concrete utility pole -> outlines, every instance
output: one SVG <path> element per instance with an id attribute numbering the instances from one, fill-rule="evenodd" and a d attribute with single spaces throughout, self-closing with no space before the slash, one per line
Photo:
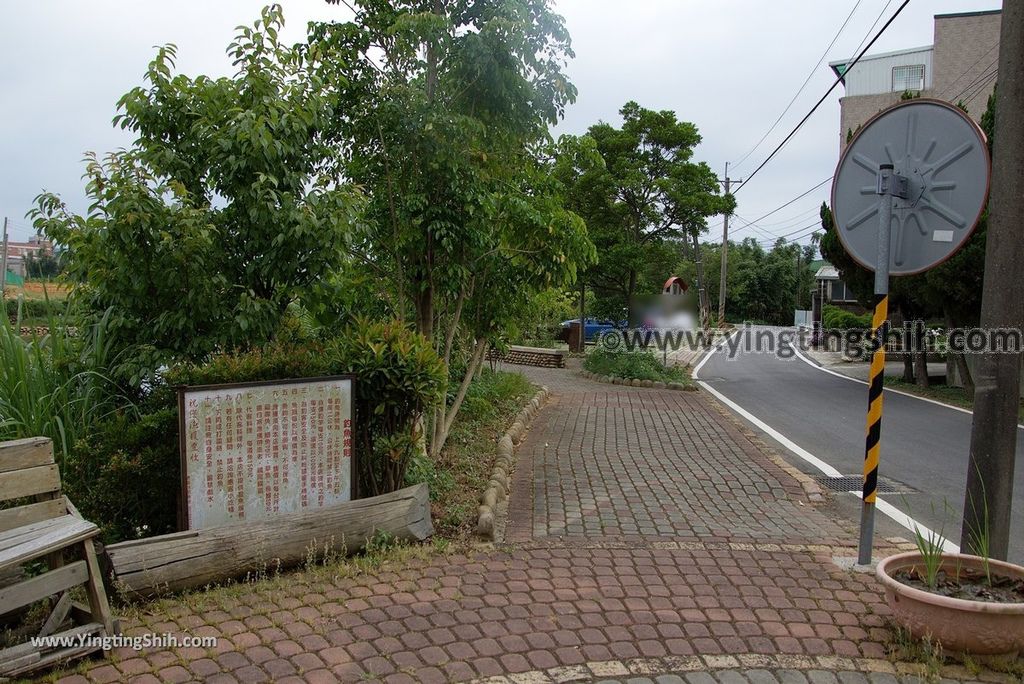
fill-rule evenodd
<path id="1" fill-rule="evenodd" d="M 728 238 L 729 214 L 725 213 L 723 220 L 723 239 L 721 249 L 721 266 L 719 296 L 718 319 L 718 327 L 724 326 L 725 320 L 725 311 L 727 268 Z M 724 194 L 729 195 L 731 180 L 728 175 L 728 163 L 726 161 L 724 179 L 719 179 L 718 183 L 723 183 L 724 187 Z M 743 183 L 742 179 L 738 182 Z"/>
<path id="2" fill-rule="evenodd" d="M 702 329 L 708 329 L 710 325 L 709 297 L 707 291 L 703 266 L 703 258 L 698 235 L 695 231 L 692 233 L 698 292 L 699 324 Z"/>
<path id="3" fill-rule="evenodd" d="M 8 218 L 4 217 L 3 227 L 2 250 L 2 256 L 0 256 L 0 299 L 2 299 L 6 286 L 7 263 L 8 241 Z"/>
<path id="4" fill-rule="evenodd" d="M 1006 2 L 1003 7 L 998 70 L 998 92 L 995 110 L 996 130 L 993 143 L 992 175 L 980 326 L 987 330 L 1024 327 L 1024 300 L 1017 291 L 1017 285 L 1024 276 L 1024 240 L 1020 234 L 1019 224 L 1024 212 L 1024 119 L 1019 114 L 1024 108 L 1024 2 Z M 986 552 L 991 558 L 1006 560 L 1008 551 L 1017 430 L 1021 363 L 1021 354 L 985 353 L 980 356 L 975 380 L 974 409 L 961 540 L 961 549 L 968 553 Z"/>

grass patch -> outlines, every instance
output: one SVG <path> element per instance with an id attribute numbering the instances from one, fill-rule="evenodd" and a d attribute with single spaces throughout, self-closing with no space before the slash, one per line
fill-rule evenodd
<path id="1" fill-rule="evenodd" d="M 646 351 L 611 351 L 599 346 L 587 354 L 584 365 L 585 370 L 601 375 L 621 378 L 681 383 L 688 386 L 693 384 L 691 378 L 686 368 L 678 366 L 665 366 L 653 353 Z"/>
<path id="2" fill-rule="evenodd" d="M 902 378 L 887 376 L 884 382 L 887 387 L 955 406 L 973 410 L 973 396 L 966 392 L 964 388 L 951 386 L 943 384 L 934 384 L 925 388 L 912 383 L 904 382 Z M 1018 411 L 1019 421 L 1024 421 L 1024 400 L 1018 404 Z"/>
<path id="3" fill-rule="evenodd" d="M 927 682 L 936 682 L 942 679 L 944 667 L 948 665 L 962 665 L 975 677 L 985 672 L 994 672 L 1009 675 L 1019 680 L 1024 679 L 1024 663 L 1021 659 L 1005 660 L 999 657 L 989 658 L 967 654 L 945 652 L 940 644 L 928 638 L 916 639 L 903 627 L 890 620 L 888 624 L 890 631 L 890 636 L 886 646 L 887 654 L 893 662 L 915 663 L 919 666 L 917 675 Z"/>
<path id="4" fill-rule="evenodd" d="M 417 459 L 411 466 L 408 479 L 428 483 L 432 500 L 432 513 L 437 534 L 447 538 L 469 538 L 475 526 L 479 497 L 488 483 L 496 452 L 496 441 L 510 425 L 514 417 L 537 391 L 522 374 L 485 370 L 481 377 L 472 383 L 437 463 Z"/>

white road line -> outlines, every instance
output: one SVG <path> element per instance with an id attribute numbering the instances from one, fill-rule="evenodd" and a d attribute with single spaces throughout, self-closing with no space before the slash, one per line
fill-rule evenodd
<path id="1" fill-rule="evenodd" d="M 707 391 L 738 414 L 760 429 L 785 448 L 829 477 L 838 477 L 843 474 L 832 466 L 801 447 L 704 381 L 698 379 L 699 371 L 711 356 L 720 349 L 728 338 L 726 338 L 703 356 L 692 372 L 692 377 L 702 389 Z M 936 535 L 933 531 L 898 508 L 877 496 L 876 501 L 877 510 L 911 532 L 921 533 L 926 539 Z M 942 546 L 948 552 L 959 552 L 959 546 L 943 537 Z M 862 498 L 862 492 L 850 491 L 850 493 Z"/>
<path id="2" fill-rule="evenodd" d="M 814 368 L 818 370 L 843 379 L 864 385 L 868 384 L 867 382 L 827 368 L 809 359 L 799 351 L 796 345 L 791 345 L 791 347 L 798 358 Z M 973 411 L 918 395 L 896 389 L 885 387 L 884 392 L 897 394 L 933 404 L 964 413 L 973 416 Z M 1018 429 L 1024 429 L 1024 424 L 1018 424 Z"/>
<path id="3" fill-rule="evenodd" d="M 692 378 L 696 379 L 699 371 L 711 356 L 716 351 L 724 345 L 731 335 L 736 333 L 739 331 L 734 331 L 727 334 L 715 345 L 711 348 L 707 350 L 693 369 L 691 373 Z"/>

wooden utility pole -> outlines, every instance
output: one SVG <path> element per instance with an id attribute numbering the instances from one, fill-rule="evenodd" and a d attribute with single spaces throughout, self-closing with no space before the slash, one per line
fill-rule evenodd
<path id="1" fill-rule="evenodd" d="M 1024 242 L 1019 229 L 1020 216 L 1024 216 L 1024 119 L 1019 115 L 1024 107 L 1024 2 L 1006 2 L 1003 6 L 998 71 L 998 91 L 995 109 L 997 131 L 994 138 L 983 292 L 980 326 L 985 330 L 1024 328 L 1024 301 L 1016 290 L 1024 275 Z M 960 549 L 965 552 L 1005 560 L 1008 554 L 1017 434 L 1021 363 L 1021 354 L 985 352 L 979 357 L 975 380 L 974 409 Z"/>
<path id="2" fill-rule="evenodd" d="M 725 310 L 727 275 L 727 267 L 728 241 L 729 213 L 725 213 L 723 220 L 723 238 L 721 248 L 721 265 L 719 294 L 718 317 L 718 327 L 723 327 L 725 322 Z M 719 179 L 719 183 L 723 183 L 725 196 L 729 194 L 731 180 L 728 175 L 728 163 L 726 161 L 724 179 Z M 742 179 L 738 182 L 743 183 Z"/>

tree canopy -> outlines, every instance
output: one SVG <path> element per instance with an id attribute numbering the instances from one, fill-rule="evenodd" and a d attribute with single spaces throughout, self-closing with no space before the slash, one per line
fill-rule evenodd
<path id="1" fill-rule="evenodd" d="M 635 102 L 627 102 L 620 111 L 624 121 L 620 129 L 602 121 L 588 128 L 587 142 L 579 142 L 576 146 L 595 149 L 603 163 L 577 169 L 571 193 L 571 206 L 585 217 L 599 256 L 599 265 L 587 271 L 586 280 L 601 294 L 618 302 L 632 320 L 635 314 L 637 293 L 654 290 L 671 273 L 651 273 L 651 264 L 670 264 L 680 257 L 687 243 L 705 231 L 707 217 L 733 211 L 735 203 L 732 197 L 720 194 L 717 176 L 706 163 L 693 161 L 693 150 L 702 140 L 695 125 L 678 119 L 674 112 L 645 109 Z"/>
<path id="2" fill-rule="evenodd" d="M 74 294 L 93 312 L 112 311 L 112 330 L 122 343 L 149 349 L 152 369 L 172 357 L 199 358 L 218 347 L 245 347 L 269 339 L 290 301 L 339 267 L 345 257 L 346 239 L 360 204 L 359 192 L 340 180 L 331 162 L 338 154 L 327 134 L 338 113 L 339 91 L 321 78 L 321 55 L 299 46 L 285 46 L 277 37 L 284 20 L 279 7 L 268 7 L 252 26 L 241 26 L 228 51 L 237 70 L 233 76 L 215 79 L 174 74 L 175 46 L 162 46 L 145 74 L 146 85 L 135 88 L 120 99 L 115 124 L 138 135 L 131 148 L 100 157 L 87 155 L 87 192 L 92 202 L 87 216 L 72 215 L 57 195 L 45 193 L 39 196 L 35 225 L 67 249 L 68 276 L 80 283 Z"/>
<path id="3" fill-rule="evenodd" d="M 355 22 L 314 25 L 309 51 L 340 55 L 335 71 L 326 63 L 324 78 L 347 82 L 347 109 L 338 117 L 338 141 L 345 151 L 344 174 L 367 192 L 368 202 L 352 247 L 358 262 L 387 282 L 393 311 L 432 341 L 448 368 L 465 369 L 446 415 L 435 417 L 430 448 L 440 449 L 472 375 L 487 349 L 539 291 L 571 283 L 595 255 L 583 220 L 564 206 L 565 188 L 551 172 L 554 146 L 548 133 L 576 92 L 562 70 L 572 51 L 562 18 L 550 10 L 547 0 L 486 0 L 446 2 L 435 0 L 368 0 L 360 3 Z"/>

